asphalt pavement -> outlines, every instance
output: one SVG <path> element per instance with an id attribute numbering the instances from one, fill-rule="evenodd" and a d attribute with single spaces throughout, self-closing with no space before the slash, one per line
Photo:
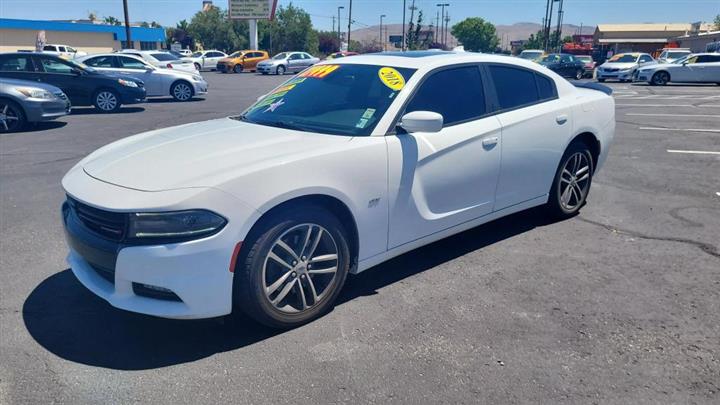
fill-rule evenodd
<path id="1" fill-rule="evenodd" d="M 188 104 L 159 100 L 124 108 L 119 114 L 103 115 L 86 108 L 30 131 L 0 137 L 0 404 L 75 403 L 388 403 L 635 403 L 720 403 L 720 86 L 660 86 L 610 83 L 617 103 L 617 134 L 605 168 L 595 177 L 589 200 L 579 216 L 560 222 L 548 221 L 538 209 L 520 213 L 474 229 L 399 257 L 349 279 L 335 310 L 307 326 L 282 333 L 261 327 L 246 319 L 173 321 L 117 311 L 82 287 L 67 268 L 59 210 L 64 197 L 59 180 L 82 157 L 104 144 L 139 132 L 236 114 L 284 78 L 251 74 L 229 75 L 207 72 L 210 94 Z"/>

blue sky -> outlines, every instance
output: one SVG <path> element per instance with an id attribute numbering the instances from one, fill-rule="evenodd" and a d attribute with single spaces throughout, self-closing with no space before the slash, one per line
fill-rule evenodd
<path id="1" fill-rule="evenodd" d="M 645 22 L 678 22 L 711 21 L 716 14 L 720 14 L 720 0 L 565 0 L 565 23 L 593 25 L 601 23 Z M 86 17 L 89 11 L 95 11 L 100 17 L 112 15 L 122 20 L 122 0 L 0 0 L 0 18 L 50 19 L 69 19 Z M 450 5 L 451 24 L 469 16 L 480 16 L 496 24 L 509 24 L 517 22 L 541 22 L 546 0 L 443 0 Z M 129 0 L 130 17 L 132 21 L 154 20 L 164 25 L 173 25 L 181 19 L 189 19 L 201 8 L 202 0 Z M 358 23 L 353 29 L 378 24 L 380 14 L 387 14 L 386 23 L 400 23 L 402 19 L 402 0 L 353 0 L 353 17 Z M 328 30 L 332 28 L 332 15 L 337 15 L 337 6 L 345 6 L 342 16 L 346 28 L 348 0 L 294 0 L 294 4 L 300 6 L 310 13 L 317 28 Z M 416 0 L 417 6 L 435 19 L 438 0 L 425 1 Z M 227 0 L 214 0 L 215 5 L 226 7 Z M 279 4 L 289 4 L 289 0 L 280 0 Z M 407 0 L 408 6 L 413 0 Z"/>

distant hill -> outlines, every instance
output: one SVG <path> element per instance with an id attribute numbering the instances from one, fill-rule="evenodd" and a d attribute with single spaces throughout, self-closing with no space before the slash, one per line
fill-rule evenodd
<path id="1" fill-rule="evenodd" d="M 526 22 L 521 22 L 510 25 L 496 25 L 497 35 L 506 43 L 510 41 L 528 39 L 530 34 L 534 34 L 542 28 L 541 24 Z M 369 27 L 352 31 L 351 39 L 363 42 L 367 42 L 379 39 L 379 25 Z M 383 31 L 386 31 L 388 35 L 402 35 L 402 24 L 388 24 L 383 26 Z M 571 24 L 563 24 L 562 29 L 563 36 L 579 33 L 580 26 Z M 582 34 L 591 34 L 595 31 L 595 26 L 582 26 Z M 451 27 L 448 27 L 448 34 L 451 45 L 455 45 L 457 41 L 450 33 Z"/>

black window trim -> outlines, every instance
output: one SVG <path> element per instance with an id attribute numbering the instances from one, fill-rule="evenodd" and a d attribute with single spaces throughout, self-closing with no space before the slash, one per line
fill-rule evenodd
<path id="1" fill-rule="evenodd" d="M 443 124 L 443 129 L 486 118 L 495 114 L 490 107 L 492 101 L 489 96 L 489 84 L 482 70 L 482 63 L 478 62 L 468 62 L 438 67 L 427 72 L 421 79 L 404 102 L 395 117 L 390 126 L 386 131 L 385 136 L 392 136 L 398 134 L 398 125 L 408 106 L 426 80 L 437 72 L 471 66 L 477 67 L 479 71 L 481 79 L 485 101 L 485 106 L 486 112 L 481 115 L 452 123 L 453 124 Z"/>
<path id="2" fill-rule="evenodd" d="M 482 64 L 485 74 L 490 80 L 491 86 L 492 104 L 493 110 L 492 115 L 496 115 L 536 105 L 552 101 L 559 99 L 557 90 L 557 86 L 554 80 L 546 75 L 535 70 L 511 64 L 494 62 L 487 62 Z M 537 76 L 543 77 L 549 80 L 552 85 L 553 93 L 553 97 L 550 98 L 538 99 L 538 101 L 528 103 L 508 108 L 501 109 L 499 99 L 497 96 L 495 85 L 489 67 L 491 66 L 498 66 L 527 71 L 534 74 L 535 83 L 538 94 L 540 97 L 540 91 Z"/>

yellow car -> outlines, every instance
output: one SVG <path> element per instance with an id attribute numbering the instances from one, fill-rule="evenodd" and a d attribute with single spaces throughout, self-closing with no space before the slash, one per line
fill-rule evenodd
<path id="1" fill-rule="evenodd" d="M 245 70 L 255 71 L 258 63 L 270 58 L 266 51 L 250 50 L 243 50 L 241 51 L 236 51 L 227 57 L 222 59 L 218 62 L 216 67 L 219 72 L 226 73 L 232 72 L 239 73 Z"/>

